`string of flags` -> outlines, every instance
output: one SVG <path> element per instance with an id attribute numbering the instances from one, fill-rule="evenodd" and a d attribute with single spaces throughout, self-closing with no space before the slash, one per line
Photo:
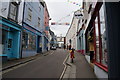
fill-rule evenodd
<path id="1" fill-rule="evenodd" d="M 68 0 L 68 2 L 76 5 L 81 6 L 79 3 Z"/>
<path id="2" fill-rule="evenodd" d="M 70 25 L 70 23 L 66 23 L 68 22 L 64 23 L 60 23 L 56 22 L 51 22 L 51 25 Z"/>
<path id="3" fill-rule="evenodd" d="M 68 0 L 67 0 L 68 2 L 78 6 L 81 6 L 79 3 Z M 81 7 L 80 9 L 82 9 Z"/>

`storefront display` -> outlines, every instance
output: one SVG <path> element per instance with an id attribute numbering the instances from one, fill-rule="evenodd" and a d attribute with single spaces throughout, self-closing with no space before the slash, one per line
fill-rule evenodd
<path id="1" fill-rule="evenodd" d="M 24 30 L 23 35 L 23 50 L 36 50 L 36 35 L 32 34 L 34 33 L 26 32 Z"/>
<path id="2" fill-rule="evenodd" d="M 100 9 L 96 15 L 95 24 L 94 26 L 95 30 L 95 35 L 96 39 L 95 37 L 96 41 L 94 42 L 95 44 L 95 51 L 96 49 L 95 57 L 96 55 L 95 60 L 96 58 L 95 62 L 98 63 L 98 64 L 103 66 L 107 68 L 107 58 L 108 60 L 107 55 L 107 47 L 106 42 L 107 40 L 106 35 L 106 31 L 105 18 L 104 9 L 104 5 L 102 5 Z"/>

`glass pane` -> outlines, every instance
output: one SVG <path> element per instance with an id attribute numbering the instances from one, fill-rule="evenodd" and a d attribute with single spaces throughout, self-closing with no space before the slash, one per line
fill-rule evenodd
<path id="1" fill-rule="evenodd" d="M 95 22 L 95 29 L 96 33 L 95 31 L 96 35 L 96 61 L 99 62 L 100 62 L 99 53 L 99 36 L 98 23 L 98 17 L 96 17 Z"/>
<path id="2" fill-rule="evenodd" d="M 34 34 L 27 32 L 23 32 L 23 50 L 36 50 L 36 36 Z"/>
<path id="3" fill-rule="evenodd" d="M 104 5 L 103 4 L 99 12 L 100 14 L 100 24 L 101 28 L 100 26 L 101 33 L 102 45 L 102 64 L 106 65 L 107 67 L 107 49 L 106 42 L 107 42 L 106 38 L 106 34 L 105 21 L 104 9 Z"/>

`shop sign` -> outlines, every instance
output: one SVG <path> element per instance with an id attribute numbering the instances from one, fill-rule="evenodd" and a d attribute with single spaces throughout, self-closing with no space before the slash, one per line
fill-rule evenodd
<path id="1" fill-rule="evenodd" d="M 83 16 L 82 12 L 79 10 L 74 13 L 74 17 L 78 19 L 81 19 Z"/>

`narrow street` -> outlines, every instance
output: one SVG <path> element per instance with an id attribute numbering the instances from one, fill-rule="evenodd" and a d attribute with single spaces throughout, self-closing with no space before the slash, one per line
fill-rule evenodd
<path id="1" fill-rule="evenodd" d="M 8 72 L 4 74 L 3 73 L 3 78 L 59 78 L 61 75 L 64 68 L 64 67 L 63 63 L 67 55 L 67 51 L 66 51 L 62 49 L 58 49 L 56 50 L 52 53 L 50 53 L 50 54 L 39 58 L 34 61 L 27 64 L 23 66 Z"/>
<path id="2" fill-rule="evenodd" d="M 34 78 L 40 80 L 43 78 L 57 79 L 61 80 L 65 79 L 69 80 L 72 79 L 76 79 L 81 80 L 82 78 L 89 79 L 106 79 L 106 80 L 115 78 L 115 80 L 120 77 L 120 48 L 120 0 L 1 0 L 0 3 L 0 74 L 1 78 L 6 79 L 29 79 L 33 80 Z"/>

